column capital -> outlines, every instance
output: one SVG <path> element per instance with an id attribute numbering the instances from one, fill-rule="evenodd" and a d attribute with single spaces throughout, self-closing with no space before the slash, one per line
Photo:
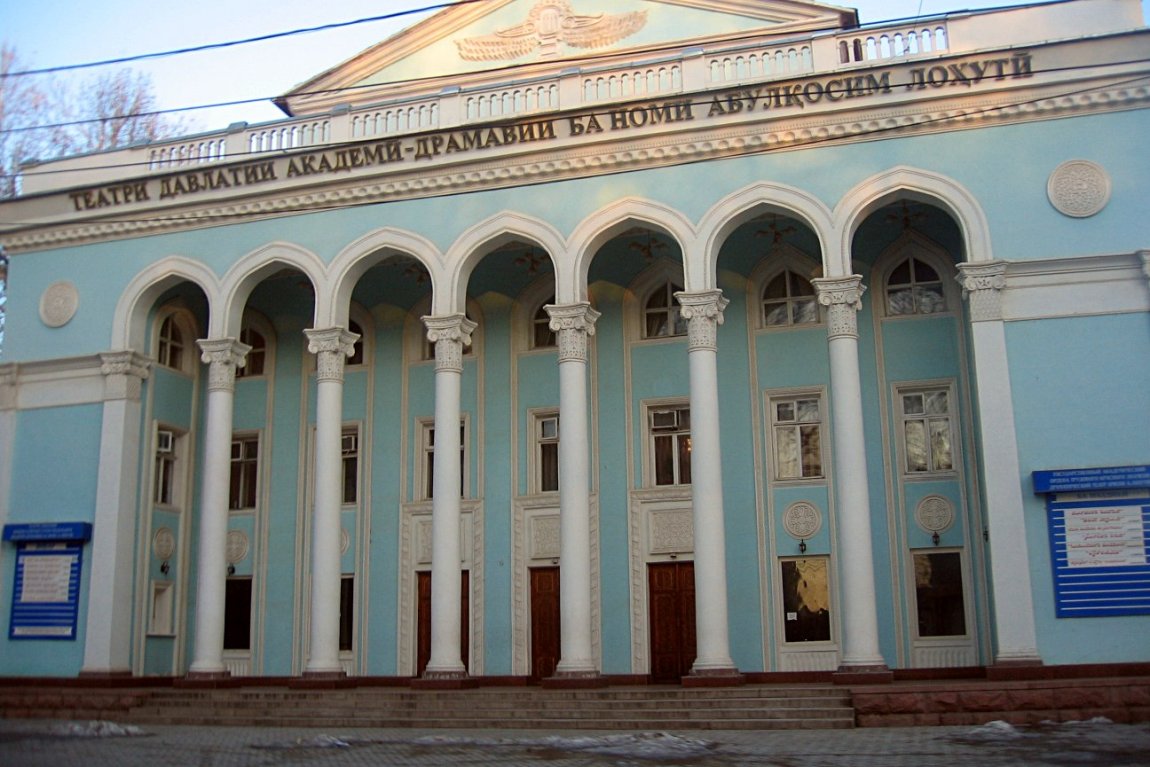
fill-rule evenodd
<path id="1" fill-rule="evenodd" d="M 219 339 L 198 339 L 197 343 L 201 350 L 201 361 L 210 365 L 208 387 L 208 391 L 230 391 L 234 390 L 235 370 L 245 364 L 247 355 L 251 347 L 233 338 L 221 338 Z"/>
<path id="2" fill-rule="evenodd" d="M 341 327 L 322 329 L 305 329 L 304 333 L 308 340 L 308 351 L 317 355 L 317 381 L 343 381 L 343 361 L 354 354 L 354 344 L 361 337 Z"/>
<path id="3" fill-rule="evenodd" d="M 862 307 L 862 297 L 866 290 L 861 275 L 847 275 L 849 276 L 815 278 L 811 281 L 815 288 L 819 303 L 828 308 L 828 338 L 846 337 L 858 338 L 857 313 Z"/>
<path id="4" fill-rule="evenodd" d="M 962 288 L 963 298 L 969 301 L 971 322 L 1002 320 L 1002 292 L 1006 286 L 1006 264 L 1003 260 L 977 263 L 958 263 L 959 274 L 956 278 Z"/>
<path id="5" fill-rule="evenodd" d="M 688 345 L 690 352 L 699 349 L 717 350 L 717 327 L 724 322 L 723 312 L 729 302 L 722 294 L 720 289 L 704 291 L 690 292 L 683 291 L 675 293 L 675 297 L 680 305 L 680 315 L 688 321 Z"/>
<path id="6" fill-rule="evenodd" d="M 441 316 L 426 316 L 422 318 L 427 330 L 427 338 L 435 347 L 436 370 L 462 372 L 462 349 L 464 345 L 470 345 L 473 332 L 478 324 L 468 319 L 464 314 L 454 314 Z"/>
<path id="7" fill-rule="evenodd" d="M 101 373 L 104 377 L 104 399 L 139 399 L 143 379 L 149 378 L 152 362 L 133 350 L 100 353 L 101 363 Z"/>
<path id="8" fill-rule="evenodd" d="M 601 313 L 591 308 L 589 301 L 566 305 L 547 305 L 543 307 L 550 317 L 549 328 L 557 334 L 559 361 L 587 361 L 587 337 L 594 335 L 596 322 Z"/>

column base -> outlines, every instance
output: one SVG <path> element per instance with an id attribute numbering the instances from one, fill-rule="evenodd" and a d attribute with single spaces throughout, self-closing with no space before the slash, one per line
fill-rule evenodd
<path id="1" fill-rule="evenodd" d="M 745 683 L 745 676 L 733 667 L 725 668 L 692 669 L 690 673 L 681 679 L 682 687 L 729 687 L 740 686 Z"/>
<path id="2" fill-rule="evenodd" d="M 608 686 L 607 680 L 597 669 L 588 671 L 556 672 L 553 676 L 541 679 L 541 686 L 545 689 L 593 689 L 604 688 Z"/>
<path id="3" fill-rule="evenodd" d="M 352 677 L 348 677 L 344 670 L 332 671 L 309 671 L 305 670 L 301 677 L 292 678 L 288 682 L 288 687 L 295 689 L 326 689 L 347 688 L 356 686 L 356 680 Z"/>
<path id="4" fill-rule="evenodd" d="M 173 683 L 175 687 L 186 688 L 216 688 L 237 687 L 241 684 L 237 678 L 233 677 L 228 670 L 216 671 L 199 671 L 191 670 L 181 679 L 176 679 Z"/>
<path id="5" fill-rule="evenodd" d="M 79 673 L 79 678 L 89 680 L 118 680 L 132 677 L 131 670 L 82 670 Z"/>
<path id="6" fill-rule="evenodd" d="M 451 690 L 471 689 L 479 687 L 478 680 L 470 676 L 464 671 L 428 671 L 421 677 L 412 679 L 410 685 L 412 689 L 437 690 Z"/>
<path id="7" fill-rule="evenodd" d="M 994 681 L 1004 681 L 1034 679 L 1043 675 L 1044 664 L 1040 658 L 1022 658 L 998 659 L 993 664 L 986 667 L 986 679 Z"/>
<path id="8" fill-rule="evenodd" d="M 870 664 L 868 665 L 842 665 L 831 675 L 833 684 L 843 685 L 889 684 L 893 682 L 893 671 L 884 664 Z"/>

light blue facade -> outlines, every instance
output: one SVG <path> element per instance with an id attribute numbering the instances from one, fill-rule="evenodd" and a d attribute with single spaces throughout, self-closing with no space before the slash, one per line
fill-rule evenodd
<path id="1" fill-rule="evenodd" d="M 462 310 L 478 325 L 462 363 L 460 408 L 463 424 L 462 563 L 470 578 L 464 629 L 470 675 L 537 679 L 533 571 L 558 565 L 559 491 L 544 490 L 547 458 L 536 437 L 542 419 L 560 415 L 559 351 L 536 334 L 542 306 L 587 300 L 601 314 L 587 343 L 588 410 L 589 437 L 593 642 L 598 670 L 611 677 L 668 681 L 654 673 L 653 568 L 692 562 L 694 541 L 715 531 L 682 528 L 693 507 L 689 482 L 661 483 L 658 414 L 687 406 L 691 395 L 688 334 L 652 330 L 657 292 L 720 290 L 727 301 L 716 336 L 723 528 L 730 659 L 742 674 L 829 671 L 847 664 L 844 549 L 859 544 L 840 536 L 842 446 L 835 443 L 829 298 L 809 321 L 768 322 L 771 283 L 789 270 L 810 292 L 784 293 L 780 301 L 815 302 L 817 280 L 859 275 L 866 289 L 854 316 L 878 650 L 889 669 L 988 666 L 1003 661 L 1015 631 L 1034 633 L 1033 661 L 1051 665 L 1147 662 L 1150 616 L 1056 619 L 1045 498 L 1030 489 L 1032 470 L 1150 464 L 1149 225 L 1145 212 L 1150 114 L 1138 94 L 1076 110 L 954 123 L 933 131 L 871 133 L 860 139 L 657 162 L 616 172 L 606 167 L 539 183 L 505 183 L 199 226 L 98 238 L 84 243 L 11 244 L 4 364 L 0 365 L 1 523 L 84 521 L 109 529 L 98 508 L 119 503 L 122 590 L 113 590 L 131 629 L 112 635 L 109 665 L 87 635 L 95 589 L 92 543 L 85 555 L 78 637 L 70 642 L 8 638 L 16 547 L 0 547 L 0 675 L 68 676 L 111 669 L 164 677 L 188 674 L 203 600 L 197 593 L 210 381 L 195 340 L 233 337 L 262 351 L 262 372 L 249 366 L 234 382 L 233 451 L 257 444 L 250 476 L 232 455 L 227 580 L 252 596 L 228 595 L 223 661 L 233 675 L 300 676 L 308 665 L 318 363 L 302 331 L 338 325 L 361 335 L 342 372 L 342 465 L 352 467 L 340 512 L 340 569 L 349 585 L 339 662 L 353 676 L 419 676 L 429 628 L 419 587 L 432 565 L 429 428 L 435 425 L 437 369 L 421 318 Z M 1005 438 L 1002 423 L 986 421 L 1002 394 L 1011 405 L 1022 538 L 990 543 L 1005 496 L 987 447 Z M 1061 166 L 1083 160 L 1104 173 L 1108 195 L 1099 210 L 1086 216 L 1061 212 L 1048 191 Z M 126 396 L 113 392 L 106 353 L 132 351 L 148 372 Z M 80 300 L 64 323 L 45 322 L 42 296 L 66 277 Z M 1003 552 L 1029 575 L 1029 605 L 1002 605 Z M 995 287 L 976 286 L 958 265 L 1003 264 Z M 793 597 L 827 621 L 801 635 Z M 818 409 L 816 420 L 786 423 L 787 402 Z M 983 330 L 993 325 L 1004 340 L 1004 358 L 990 357 Z M 931 303 L 927 312 L 898 305 L 899 286 Z M 126 402 L 125 435 L 115 439 L 114 402 Z M 513 3 L 484 23 L 496 29 L 518 14 Z M 964 293 L 995 296 L 990 314 Z M 0 205 L 4 221 L 20 220 L 24 208 Z M 923 396 L 945 411 L 909 411 Z M 958 564 L 945 584 L 929 570 Z M 787 578 L 797 570 L 812 580 L 797 587 Z M 921 423 L 931 444 L 911 443 Z M 1055 61 L 1035 44 L 1034 62 Z"/>

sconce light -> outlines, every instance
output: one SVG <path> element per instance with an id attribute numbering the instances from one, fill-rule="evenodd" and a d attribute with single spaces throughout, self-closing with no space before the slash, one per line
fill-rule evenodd
<path id="1" fill-rule="evenodd" d="M 169 562 L 165 559 L 160 566 L 159 570 L 163 575 L 167 575 L 170 571 L 170 567 Z"/>
<path id="2" fill-rule="evenodd" d="M 672 560 L 677 560 L 678 555 L 677 553 L 673 553 L 668 556 Z"/>
<path id="3" fill-rule="evenodd" d="M 227 568 L 227 573 L 230 577 L 231 576 L 235 575 L 236 569 L 234 565 L 230 564 L 229 564 Z"/>
<path id="4" fill-rule="evenodd" d="M 934 546 L 938 546 L 940 543 L 940 536 L 937 530 L 932 535 L 932 541 Z"/>
<path id="5" fill-rule="evenodd" d="M 805 539 L 801 539 L 798 547 L 800 553 L 805 553 L 807 549 L 807 544 L 805 543 Z"/>
<path id="6" fill-rule="evenodd" d="M 560 561 L 558 557 L 553 557 L 551 560 L 552 565 L 558 565 Z"/>

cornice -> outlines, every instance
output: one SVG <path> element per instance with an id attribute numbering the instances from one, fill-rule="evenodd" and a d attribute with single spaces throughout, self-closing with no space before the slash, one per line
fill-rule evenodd
<path id="1" fill-rule="evenodd" d="M 364 205 L 542 183 L 759 154 L 768 151 L 795 151 L 818 147 L 1145 108 L 1150 102 L 1150 83 L 1129 84 L 1129 73 L 1081 81 L 1003 83 L 978 92 L 908 91 L 901 84 L 880 103 L 857 98 L 854 104 L 805 109 L 778 117 L 767 111 L 664 123 L 656 131 L 604 131 L 593 138 L 561 136 L 553 140 L 519 143 L 490 153 L 474 152 L 378 166 L 328 177 L 308 177 L 227 193 L 207 193 L 189 204 L 168 203 L 117 210 L 110 215 L 69 214 L 66 221 L 29 225 L 1 236 L 8 251 L 15 253 L 231 224 L 236 222 L 322 211 L 350 205 Z M 8 202 L 7 217 L 35 220 L 37 199 L 68 198 L 68 191 Z M 537 114 L 534 119 L 566 125 L 569 118 L 589 115 L 585 109 L 568 112 Z M 337 151 L 338 147 L 316 148 L 271 156 L 267 161 L 285 162 L 291 158 Z M 697 113 L 704 114 L 713 97 L 740 89 L 698 93 L 693 99 Z M 610 104 L 597 111 L 600 116 L 630 105 Z M 815 75 L 787 82 L 826 81 L 828 76 Z M 858 77 L 887 68 L 850 71 L 850 77 Z M 472 125 L 453 130 L 465 132 L 493 127 Z M 411 143 L 431 134 L 414 134 L 403 138 Z M 916 66 L 943 65 L 941 59 Z M 767 82 L 762 88 L 779 86 L 779 82 Z"/>

